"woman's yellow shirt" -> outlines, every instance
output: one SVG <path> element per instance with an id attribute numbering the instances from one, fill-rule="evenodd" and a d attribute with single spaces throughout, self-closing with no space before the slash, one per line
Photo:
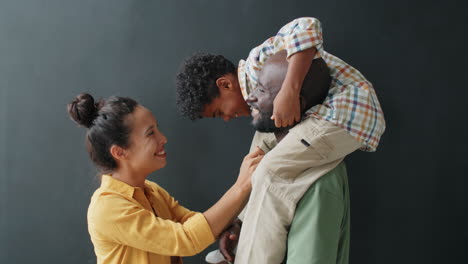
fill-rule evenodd
<path id="1" fill-rule="evenodd" d="M 88 228 L 97 258 L 97 264 L 114 263 L 137 263 L 141 264 L 152 263 L 164 264 L 177 263 L 182 263 L 181 258 L 176 256 L 190 256 L 199 253 L 216 240 L 203 214 L 191 211 L 183 207 L 161 187 L 150 181 L 145 181 L 145 188 L 133 187 L 107 175 L 103 175 L 101 185 L 92 196 L 90 205 L 88 209 Z"/>

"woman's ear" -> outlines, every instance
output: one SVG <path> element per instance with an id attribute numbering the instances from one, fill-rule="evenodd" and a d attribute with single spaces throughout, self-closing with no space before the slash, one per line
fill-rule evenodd
<path id="1" fill-rule="evenodd" d="M 113 158 L 117 161 L 121 161 L 127 159 L 127 154 L 125 150 L 121 147 L 115 144 L 111 146 L 110 151 L 111 154 Z"/>

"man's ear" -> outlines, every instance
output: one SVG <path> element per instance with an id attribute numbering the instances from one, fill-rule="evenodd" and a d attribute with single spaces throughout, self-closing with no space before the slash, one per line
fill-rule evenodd
<path id="1" fill-rule="evenodd" d="M 127 154 L 125 150 L 121 147 L 117 145 L 112 145 L 110 149 L 110 152 L 113 158 L 117 161 L 121 161 L 127 159 Z"/>
<path id="2" fill-rule="evenodd" d="M 220 92 L 227 90 L 230 90 L 232 87 L 232 83 L 230 79 L 229 79 L 227 75 L 224 75 L 222 76 L 216 80 L 216 84 Z"/>

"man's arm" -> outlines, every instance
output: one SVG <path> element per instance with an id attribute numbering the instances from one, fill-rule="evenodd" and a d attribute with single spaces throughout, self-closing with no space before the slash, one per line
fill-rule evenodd
<path id="1" fill-rule="evenodd" d="M 242 222 L 240 219 L 236 219 L 220 236 L 219 241 L 219 249 L 224 258 L 230 262 L 233 262 L 234 260 L 235 255 L 234 250 L 236 248 L 238 241 L 242 224 Z"/>

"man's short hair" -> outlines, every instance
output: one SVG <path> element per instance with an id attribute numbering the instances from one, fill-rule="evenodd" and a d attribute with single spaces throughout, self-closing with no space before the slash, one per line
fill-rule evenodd
<path id="1" fill-rule="evenodd" d="M 234 64 L 223 56 L 206 53 L 195 53 L 195 54 L 185 59 L 181 65 L 176 77 L 177 104 L 180 114 L 193 120 L 200 118 L 205 106 L 206 105 L 211 103 L 213 99 L 219 96 L 219 91 L 215 81 L 224 75 L 231 73 L 236 74 L 236 68 Z"/>

